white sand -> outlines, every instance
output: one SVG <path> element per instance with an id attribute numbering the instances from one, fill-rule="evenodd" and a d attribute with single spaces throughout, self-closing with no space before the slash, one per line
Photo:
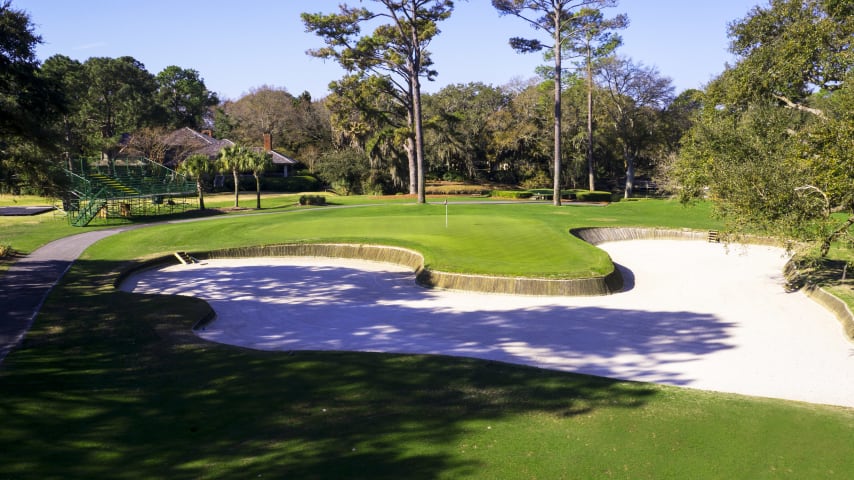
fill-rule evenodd
<path id="1" fill-rule="evenodd" d="M 220 260 L 194 265 L 179 265 L 143 272 L 130 278 L 122 288 L 139 292 L 192 295 L 209 301 L 218 318 L 198 334 L 212 341 L 265 350 L 340 350 L 440 354 L 474 357 L 623 379 L 660 383 L 702 389 L 854 407 L 854 344 L 845 339 L 838 320 L 802 293 L 785 293 L 782 288 L 783 250 L 758 246 L 731 246 L 685 241 L 640 240 L 599 245 L 634 276 L 634 285 L 626 292 L 604 297 L 527 297 L 424 289 L 415 284 L 413 273 L 389 264 L 335 259 L 301 258 Z"/>

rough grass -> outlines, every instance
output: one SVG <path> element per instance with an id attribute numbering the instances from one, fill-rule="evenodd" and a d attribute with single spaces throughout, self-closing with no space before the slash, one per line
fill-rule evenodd
<path id="1" fill-rule="evenodd" d="M 0 256 L 0 274 L 6 270 L 17 255 L 25 255 L 50 242 L 59 238 L 83 232 L 84 231 L 70 226 L 63 216 L 58 216 L 53 211 L 38 215 L 28 216 L 0 216 L 0 244 L 8 250 L 8 256 Z"/>

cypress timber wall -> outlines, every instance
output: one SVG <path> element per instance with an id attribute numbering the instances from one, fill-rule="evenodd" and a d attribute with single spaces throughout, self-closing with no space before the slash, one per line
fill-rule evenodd
<path id="1" fill-rule="evenodd" d="M 597 227 L 593 228 L 583 228 L 573 229 L 569 232 L 579 238 L 593 245 L 614 241 L 645 240 L 653 239 L 662 240 L 696 240 L 707 241 L 708 237 L 708 231 L 660 229 L 648 228 Z"/>
<path id="2" fill-rule="evenodd" d="M 425 287 L 491 293 L 554 296 L 592 296 L 613 294 L 623 289 L 623 276 L 617 268 L 603 276 L 575 279 L 545 279 L 525 277 L 508 277 L 466 274 L 437 271 L 425 267 L 423 256 L 414 251 L 397 247 L 361 244 L 283 244 L 263 246 L 234 248 L 192 254 L 198 258 L 230 258 L 299 256 L 358 259 L 399 264 L 412 269 L 416 274 L 416 281 Z M 571 234 L 593 245 L 609 241 L 619 241 L 645 239 L 707 240 L 707 231 L 657 229 L 645 228 L 618 228 L 605 227 L 572 229 Z"/>
<path id="3" fill-rule="evenodd" d="M 831 312 L 839 320 L 848 339 L 854 341 L 854 314 L 845 302 L 818 286 L 811 285 L 804 287 L 805 293 L 818 303 Z"/>
<path id="4" fill-rule="evenodd" d="M 546 279 L 462 274 L 430 270 L 424 266 L 424 259 L 419 253 L 404 248 L 361 244 L 285 244 L 275 245 L 226 249 L 192 255 L 198 258 L 206 259 L 227 258 L 270 257 L 301 256 L 308 257 L 346 258 L 393 263 L 411 268 L 416 274 L 416 282 L 426 287 L 494 293 L 529 295 L 581 296 L 604 295 L 619 291 L 622 287 L 622 276 L 616 268 L 606 276 L 578 279 Z"/>
<path id="5" fill-rule="evenodd" d="M 192 255 L 199 258 L 230 258 L 298 256 L 359 259 L 399 264 L 412 269 L 416 274 L 416 281 L 425 287 L 480 292 L 525 295 L 566 296 L 592 296 L 613 294 L 623 289 L 623 277 L 617 267 L 604 276 L 575 279 L 545 279 L 525 277 L 508 277 L 466 274 L 437 271 L 425 267 L 423 256 L 414 251 L 397 247 L 361 244 L 285 244 L 227 249 Z M 618 228 L 604 227 L 572 229 L 571 234 L 593 245 L 609 241 L 618 241 L 646 239 L 708 240 L 708 231 L 656 229 L 646 228 Z"/>

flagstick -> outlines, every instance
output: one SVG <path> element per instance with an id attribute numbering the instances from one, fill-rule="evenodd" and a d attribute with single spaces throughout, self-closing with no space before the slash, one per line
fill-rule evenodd
<path id="1" fill-rule="evenodd" d="M 444 202 L 445 208 L 445 224 L 446 230 L 448 227 L 448 201 L 446 198 Z"/>

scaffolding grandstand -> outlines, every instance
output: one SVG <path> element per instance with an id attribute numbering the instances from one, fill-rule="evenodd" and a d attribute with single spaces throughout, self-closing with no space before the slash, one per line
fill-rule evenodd
<path id="1" fill-rule="evenodd" d="M 167 167 L 142 157 L 111 159 L 101 158 L 72 160 L 66 171 L 70 179 L 70 187 L 67 195 L 63 200 L 63 206 L 70 224 L 76 226 L 86 226 L 95 219 L 128 218 L 136 216 L 146 216 L 185 210 L 190 206 L 188 199 L 195 198 L 196 185 L 185 176 Z"/>

